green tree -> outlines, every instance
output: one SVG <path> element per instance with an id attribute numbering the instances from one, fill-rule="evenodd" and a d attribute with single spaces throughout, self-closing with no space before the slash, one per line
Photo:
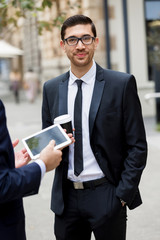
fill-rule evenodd
<path id="1" fill-rule="evenodd" d="M 41 0 L 43 1 L 35 0 L 0 0 L 0 34 L 10 30 L 11 27 L 18 28 L 18 27 L 17 23 L 19 18 L 25 18 L 27 17 L 27 13 L 29 12 L 33 15 L 32 16 L 37 18 L 37 26 L 40 34 L 42 33 L 43 29 L 50 30 L 51 30 L 53 26 L 55 26 L 59 27 L 65 19 L 68 9 L 79 8 L 81 7 L 81 2 L 80 0 L 76 1 L 75 2 L 74 4 L 69 1 L 67 1 L 67 8 L 65 11 L 61 11 L 60 8 L 60 0 Z M 50 21 L 43 21 L 38 20 L 38 12 L 43 12 L 47 8 L 53 8 L 51 7 L 55 6 L 57 11 L 57 16 L 56 16 Z"/>

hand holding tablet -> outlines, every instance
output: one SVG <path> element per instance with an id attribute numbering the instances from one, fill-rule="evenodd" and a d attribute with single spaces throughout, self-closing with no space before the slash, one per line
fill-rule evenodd
<path id="1" fill-rule="evenodd" d="M 67 146 L 72 142 L 68 135 L 64 132 L 63 128 L 58 124 L 55 124 L 36 133 L 28 137 L 22 139 L 22 141 L 27 150 L 29 154 L 32 159 L 36 159 L 39 158 L 40 154 L 40 153 L 48 144 L 51 140 L 55 140 L 55 145 L 54 149 L 59 149 L 63 148 Z"/>
<path id="2" fill-rule="evenodd" d="M 50 171 L 54 169 L 59 166 L 60 163 L 62 159 L 62 152 L 63 151 L 54 149 L 55 143 L 54 139 L 53 141 L 52 139 L 47 146 L 41 151 L 39 159 L 40 158 L 42 160 L 46 167 L 46 172 Z"/>

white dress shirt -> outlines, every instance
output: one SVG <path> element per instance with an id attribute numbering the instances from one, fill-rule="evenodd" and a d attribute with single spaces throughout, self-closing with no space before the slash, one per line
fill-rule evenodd
<path id="1" fill-rule="evenodd" d="M 44 176 L 46 172 L 46 167 L 44 163 L 41 159 L 38 159 L 34 162 L 37 164 L 38 164 L 41 170 L 41 181 Z"/>
<path id="2" fill-rule="evenodd" d="M 69 148 L 69 161 L 68 178 L 72 181 L 78 181 L 80 182 L 87 181 L 95 179 L 102 178 L 104 175 L 99 166 L 94 156 L 90 145 L 89 126 L 89 113 L 94 86 L 96 74 L 96 65 L 94 60 L 91 69 L 80 79 L 83 81 L 82 86 L 82 125 L 83 147 L 83 170 L 79 176 L 78 177 L 74 175 L 74 144 L 70 145 Z M 72 117 L 72 123 L 74 127 L 74 103 L 78 88 L 76 83 L 77 77 L 70 71 L 70 75 L 68 87 L 68 112 Z"/>

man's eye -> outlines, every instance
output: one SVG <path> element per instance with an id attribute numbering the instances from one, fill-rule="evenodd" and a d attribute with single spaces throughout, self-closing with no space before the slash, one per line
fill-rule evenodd
<path id="1" fill-rule="evenodd" d="M 92 38 L 90 36 L 87 36 L 83 37 L 83 40 L 90 40 Z"/>
<path id="2" fill-rule="evenodd" d="M 73 43 L 77 41 L 75 38 L 71 38 L 67 40 L 71 43 Z"/>

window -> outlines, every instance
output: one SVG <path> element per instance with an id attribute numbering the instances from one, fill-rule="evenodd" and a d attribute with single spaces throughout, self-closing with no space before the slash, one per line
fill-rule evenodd
<path id="1" fill-rule="evenodd" d="M 156 65 L 160 65 L 160 0 L 146 0 L 145 3 L 145 9 L 146 27 L 146 31 L 147 47 L 148 65 L 148 70 L 149 80 L 153 80 L 154 68 Z"/>

